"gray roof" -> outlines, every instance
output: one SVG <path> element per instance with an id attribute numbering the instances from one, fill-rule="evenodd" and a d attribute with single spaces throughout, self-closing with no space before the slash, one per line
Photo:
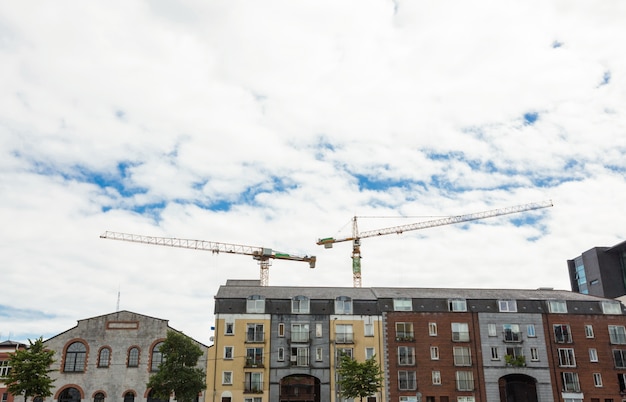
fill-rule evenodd
<path id="1" fill-rule="evenodd" d="M 504 299 L 527 300 L 549 300 L 553 299 L 577 301 L 598 301 L 607 299 L 564 290 L 555 290 L 550 288 L 530 289 L 505 289 L 451 288 L 423 288 L 381 287 L 365 288 L 343 287 L 294 287 L 272 286 L 260 286 L 260 281 L 232 281 L 228 280 L 226 285 L 220 286 L 216 298 L 221 299 L 244 298 L 253 295 L 259 295 L 266 298 L 279 299 L 290 299 L 295 296 L 306 296 L 312 299 L 333 299 L 339 296 L 346 296 L 356 300 L 375 300 L 385 298 L 404 298 L 424 299 L 428 298 L 441 299 L 455 298 L 472 299 Z"/>

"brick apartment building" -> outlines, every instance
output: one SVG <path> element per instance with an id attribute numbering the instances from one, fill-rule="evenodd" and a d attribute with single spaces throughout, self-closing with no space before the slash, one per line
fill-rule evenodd
<path id="1" fill-rule="evenodd" d="M 8 392 L 5 384 L 1 378 L 5 376 L 9 373 L 10 369 L 9 359 L 11 354 L 19 350 L 25 349 L 27 345 L 17 342 L 7 340 L 0 343 L 0 396 L 2 402 L 14 402 L 14 396 Z"/>
<path id="2" fill-rule="evenodd" d="M 619 402 L 626 398 L 626 318 L 622 304 L 615 300 L 560 290 L 373 288 L 278 287 L 260 285 L 259 281 L 229 281 L 217 291 L 215 307 L 216 319 L 215 344 L 209 351 L 206 402 L 290 402 L 343 402 L 337 384 L 337 357 L 341 351 L 360 361 L 374 355 L 384 372 L 384 386 L 380 392 L 367 398 L 367 402 L 557 402 Z"/>

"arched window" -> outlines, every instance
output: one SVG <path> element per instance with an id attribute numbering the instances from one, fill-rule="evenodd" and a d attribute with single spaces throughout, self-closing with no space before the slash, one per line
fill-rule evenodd
<path id="1" fill-rule="evenodd" d="M 101 368 L 105 368 L 109 367 L 110 363 L 110 358 L 111 352 L 109 348 L 105 347 L 100 350 L 98 360 L 98 367 Z"/>
<path id="2" fill-rule="evenodd" d="M 105 401 L 105 397 L 104 393 L 100 392 L 99 392 L 94 395 L 94 399 L 93 402 L 103 402 Z"/>
<path id="3" fill-rule="evenodd" d="M 152 352 L 151 367 L 151 371 L 158 371 L 159 366 L 164 360 L 163 355 L 160 349 L 163 344 L 163 342 L 159 342 L 161 343 L 156 344 L 153 349 Z"/>
<path id="4" fill-rule="evenodd" d="M 135 347 L 133 347 L 129 349 L 128 356 L 128 361 L 127 366 L 130 367 L 138 367 L 139 363 L 139 348 Z"/>
<path id="5" fill-rule="evenodd" d="M 131 391 L 129 391 L 124 394 L 124 402 L 134 402 L 135 398 L 135 396 L 133 392 Z"/>
<path id="6" fill-rule="evenodd" d="M 59 395 L 58 402 L 80 402 L 81 398 L 80 392 L 75 388 L 70 387 L 62 391 L 63 392 Z"/>
<path id="7" fill-rule="evenodd" d="M 65 356 L 64 372 L 85 372 L 86 349 L 85 345 L 80 342 L 74 342 L 68 346 L 66 351 Z"/>

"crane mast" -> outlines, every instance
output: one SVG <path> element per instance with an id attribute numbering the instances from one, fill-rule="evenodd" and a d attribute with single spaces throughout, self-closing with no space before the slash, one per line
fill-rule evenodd
<path id="1" fill-rule="evenodd" d="M 353 282 L 353 287 L 361 287 L 361 253 L 360 248 L 361 244 L 360 240 L 364 238 L 394 234 L 401 234 L 404 232 L 471 221 L 505 215 L 518 213 L 545 208 L 553 206 L 552 200 L 537 202 L 473 213 L 462 215 L 452 216 L 415 223 L 367 231 L 359 233 L 357 221 L 357 215 L 352 218 L 352 236 L 336 239 L 332 237 L 318 239 L 316 245 L 322 245 L 326 248 L 332 248 L 335 243 L 348 241 L 352 241 L 353 245 L 352 258 Z"/>
<path id="2" fill-rule="evenodd" d="M 269 268 L 273 259 L 308 262 L 310 268 L 315 268 L 316 256 L 301 256 L 277 251 L 270 248 L 243 245 L 191 239 L 160 237 L 149 236 L 117 232 L 107 231 L 99 237 L 100 238 L 163 246 L 170 247 L 209 251 L 215 254 L 223 253 L 245 255 L 252 256 L 254 260 L 258 260 L 260 267 L 260 280 L 262 286 L 268 286 L 269 280 Z"/>

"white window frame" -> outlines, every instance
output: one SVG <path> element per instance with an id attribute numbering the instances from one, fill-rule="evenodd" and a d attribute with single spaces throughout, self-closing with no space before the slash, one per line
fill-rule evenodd
<path id="1" fill-rule="evenodd" d="M 235 334 L 235 327 L 234 322 L 225 322 L 225 325 L 224 334 L 230 336 Z"/>
<path id="2" fill-rule="evenodd" d="M 402 391 L 409 391 L 417 389 L 417 377 L 415 371 L 405 370 L 398 370 L 398 389 Z M 405 388 L 400 387 L 403 381 L 407 384 Z"/>
<path id="3" fill-rule="evenodd" d="M 412 311 L 412 299 L 408 298 L 396 298 L 398 299 L 393 299 L 393 305 L 394 311 Z"/>
<path id="4" fill-rule="evenodd" d="M 353 306 L 352 299 L 346 296 L 340 296 L 335 299 L 335 314 L 342 315 L 349 315 L 353 313 Z"/>
<path id="5" fill-rule="evenodd" d="M 246 312 L 249 313 L 261 313 L 261 314 L 265 313 L 265 298 L 261 296 L 254 295 L 249 297 L 248 298 L 246 304 Z"/>
<path id="6" fill-rule="evenodd" d="M 593 325 L 589 324 L 586 324 L 585 327 L 585 332 L 586 338 L 590 339 L 595 337 L 594 331 L 593 329 Z"/>
<path id="7" fill-rule="evenodd" d="M 608 328 L 610 339 L 610 343 L 613 344 L 626 344 L 626 330 L 624 326 L 618 325 L 609 325 Z"/>
<path id="8" fill-rule="evenodd" d="M 539 355 L 538 348 L 536 347 L 530 347 L 530 355 L 531 361 L 539 361 Z"/>
<path id="9" fill-rule="evenodd" d="M 232 360 L 234 357 L 234 347 L 232 346 L 225 346 L 224 349 L 224 359 L 227 360 Z M 230 350 L 230 356 L 228 356 L 228 350 Z"/>
<path id="10" fill-rule="evenodd" d="M 553 324 L 553 331 L 555 342 L 556 343 L 572 343 L 573 341 L 571 329 L 569 324 Z M 561 335 L 557 337 L 557 328 L 560 328 Z M 566 329 L 565 331 L 563 330 Z"/>
<path id="11" fill-rule="evenodd" d="M 465 346 L 461 347 L 456 345 L 453 349 L 453 360 L 455 366 L 472 366 L 471 352 L 470 348 Z"/>
<path id="12" fill-rule="evenodd" d="M 431 360 L 439 360 L 439 350 L 438 346 L 431 346 L 430 349 L 430 356 Z"/>
<path id="13" fill-rule="evenodd" d="M 412 322 L 395 322 L 396 338 L 398 340 L 414 340 L 415 338 L 414 326 Z M 399 327 L 403 327 L 403 330 L 399 330 Z"/>
<path id="14" fill-rule="evenodd" d="M 350 344 L 354 343 L 354 333 L 352 324 L 335 324 L 335 343 Z"/>
<path id="15" fill-rule="evenodd" d="M 437 370 L 433 370 L 431 373 L 432 384 L 435 385 L 440 385 L 442 384 L 441 379 L 441 372 Z"/>
<path id="16" fill-rule="evenodd" d="M 499 311 L 502 312 L 517 312 L 517 307 L 516 300 L 500 300 L 498 301 Z"/>
<path id="17" fill-rule="evenodd" d="M 609 315 L 610 314 L 615 314 L 622 315 L 621 302 L 603 301 L 600 303 L 602 304 L 602 308 L 603 314 Z"/>
<path id="18" fill-rule="evenodd" d="M 448 302 L 448 307 L 450 312 L 466 312 L 467 310 L 467 301 L 464 299 L 456 298 L 454 299 L 449 299 Z"/>
<path id="19" fill-rule="evenodd" d="M 456 387 L 457 391 L 473 391 L 475 388 L 474 380 L 472 371 L 456 371 L 455 375 L 456 381 Z"/>
<path id="20" fill-rule="evenodd" d="M 575 357 L 574 348 L 558 348 L 559 364 L 560 367 L 576 367 L 576 361 Z"/>
<path id="21" fill-rule="evenodd" d="M 321 347 L 317 347 L 316 350 L 315 355 L 315 359 L 318 363 L 319 362 L 323 361 L 323 348 Z"/>
<path id="22" fill-rule="evenodd" d="M 533 338 L 537 336 L 536 333 L 536 329 L 534 324 L 528 324 L 527 327 L 527 335 L 529 338 Z"/>
<path id="23" fill-rule="evenodd" d="M 457 398 L 457 402 L 475 402 L 475 397 L 473 396 L 458 396 Z"/>
<path id="24" fill-rule="evenodd" d="M 415 366 L 415 347 L 409 346 L 398 346 L 397 351 L 397 355 L 398 365 L 403 366 Z"/>
<path id="25" fill-rule="evenodd" d="M 366 360 L 373 358 L 376 354 L 375 349 L 374 347 L 366 347 L 365 350 L 365 356 Z"/>
<path id="26" fill-rule="evenodd" d="M 574 372 L 562 372 L 562 378 L 564 390 L 566 392 L 579 392 L 581 391 L 579 378 L 578 373 Z"/>
<path id="27" fill-rule="evenodd" d="M 560 314 L 564 314 L 568 312 L 567 308 L 567 304 L 566 301 L 560 300 L 549 300 L 548 303 L 548 309 L 550 313 Z"/>
<path id="28" fill-rule="evenodd" d="M 493 346 L 490 348 L 491 352 L 491 360 L 494 361 L 500 360 L 499 349 L 497 346 Z"/>
<path id="29" fill-rule="evenodd" d="M 437 324 L 436 322 L 429 322 L 428 326 L 429 330 L 429 336 L 436 336 L 438 335 L 438 331 Z"/>
<path id="30" fill-rule="evenodd" d="M 296 296 L 292 298 L 291 307 L 291 314 L 310 314 L 310 299 L 305 296 Z"/>
<path id="31" fill-rule="evenodd" d="M 317 338 L 321 338 L 323 335 L 323 327 L 321 323 L 316 323 L 315 326 L 315 335 Z"/>
<path id="32" fill-rule="evenodd" d="M 470 340 L 469 333 L 469 327 L 468 323 L 451 323 L 452 333 L 452 342 L 467 342 Z"/>
<path id="33" fill-rule="evenodd" d="M 278 337 L 284 337 L 285 335 L 285 324 L 283 323 L 279 323 L 277 333 L 278 331 Z"/>
<path id="34" fill-rule="evenodd" d="M 374 321 L 372 316 L 366 316 L 364 319 L 364 336 L 369 337 L 373 337 L 374 335 L 374 326 L 373 321 Z"/>
<path id="35" fill-rule="evenodd" d="M 279 347 L 277 350 L 277 361 L 282 362 L 285 360 L 284 347 Z"/>
<path id="36" fill-rule="evenodd" d="M 488 336 L 491 337 L 496 337 L 497 335 L 497 327 L 495 323 L 489 323 L 488 326 Z"/>
<path id="37" fill-rule="evenodd" d="M 222 384 L 225 385 L 231 385 L 233 384 L 233 380 L 232 376 L 233 372 L 231 371 L 223 371 L 222 374 Z"/>
<path id="38" fill-rule="evenodd" d="M 597 387 L 603 387 L 603 385 L 601 373 L 593 373 L 594 386 Z"/>
<path id="39" fill-rule="evenodd" d="M 291 342 L 309 342 L 309 323 L 291 323 Z"/>
<path id="40" fill-rule="evenodd" d="M 598 356 L 597 349 L 595 348 L 589 348 L 588 353 L 589 351 L 589 358 L 590 362 L 598 362 Z"/>

